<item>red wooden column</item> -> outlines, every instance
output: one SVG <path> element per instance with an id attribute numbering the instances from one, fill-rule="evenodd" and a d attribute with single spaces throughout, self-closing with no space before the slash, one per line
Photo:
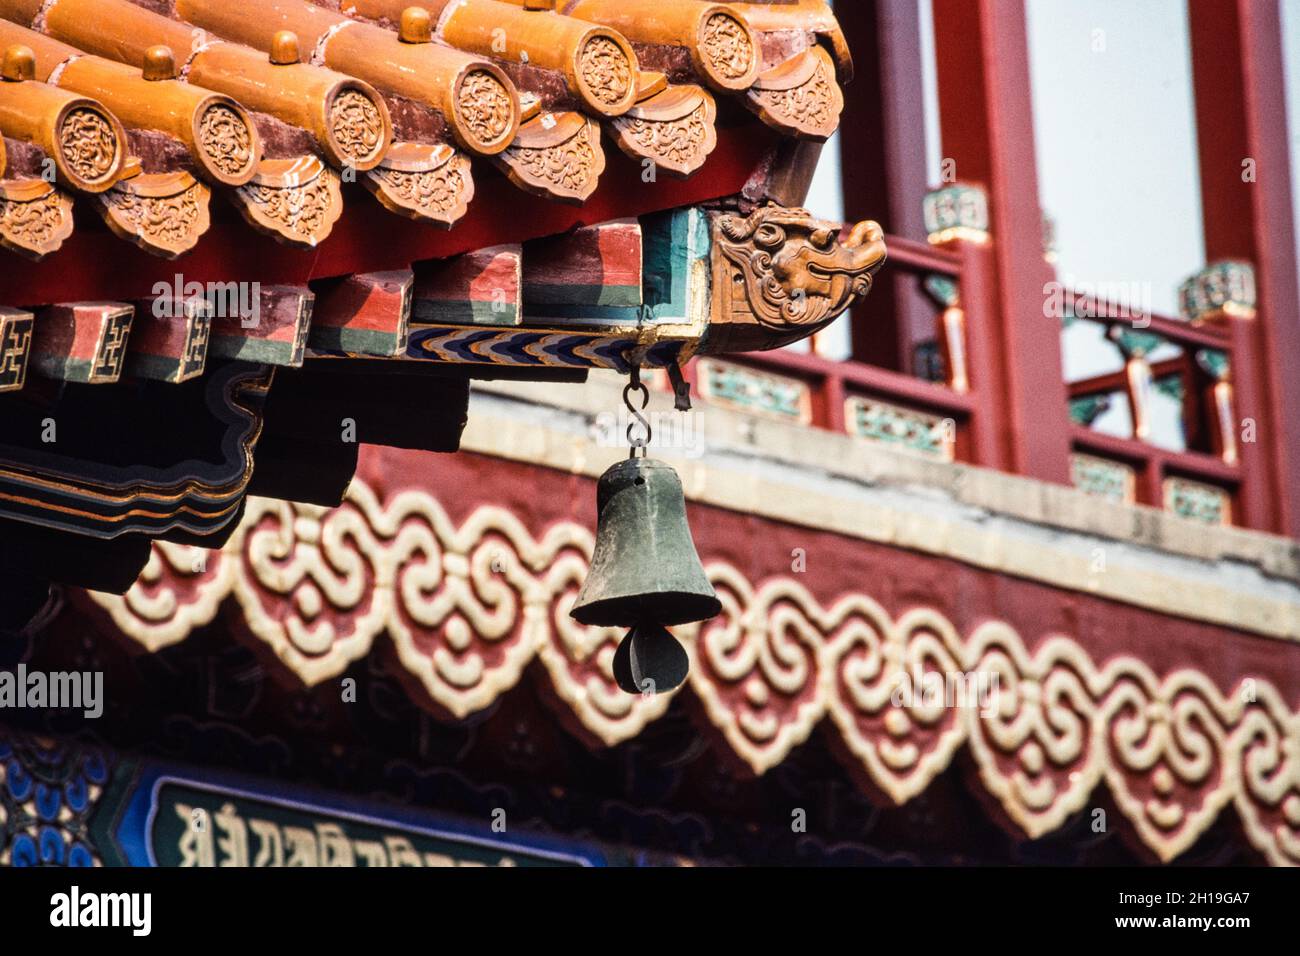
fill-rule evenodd
<path id="1" fill-rule="evenodd" d="M 925 238 L 921 202 L 930 185 L 927 181 L 920 26 L 917 0 L 856 0 L 838 5 L 835 12 L 855 57 L 855 78 L 847 90 L 839 137 L 846 221 L 877 220 L 887 234 L 918 240 Z M 853 358 L 910 375 L 915 344 L 934 337 L 934 309 L 920 291 L 917 277 L 890 270 L 879 275 L 869 301 L 855 307 L 853 325 Z"/>
<path id="2" fill-rule="evenodd" d="M 1300 443 L 1294 439 L 1300 424 L 1300 377 L 1295 374 L 1295 356 L 1300 348 L 1300 319 L 1281 36 L 1280 4 L 1275 0 L 1193 0 L 1189 12 L 1205 238 L 1207 259 L 1240 258 L 1252 262 L 1256 268 L 1257 312 L 1255 319 L 1234 319 L 1233 379 L 1238 418 L 1255 420 L 1257 441 L 1240 443 L 1243 482 L 1238 509 L 1243 524 L 1300 538 Z M 1243 177 L 1245 161 L 1254 160 L 1254 182 Z"/>
<path id="3" fill-rule="evenodd" d="M 970 425 L 972 462 L 985 467 L 1009 468 L 1005 435 L 1005 424 L 1007 417 L 1005 396 L 999 391 L 1001 361 L 997 341 L 1000 324 L 997 312 L 995 267 L 992 247 L 970 242 L 958 242 L 962 259 L 961 286 L 965 315 L 967 363 L 971 380 L 974 409 Z"/>
<path id="4" fill-rule="evenodd" d="M 943 156 L 954 161 L 957 182 L 982 185 L 988 193 L 995 267 L 990 290 L 995 344 L 985 352 L 999 362 L 996 369 L 971 368 L 973 376 L 1000 389 L 1001 447 L 1009 468 L 1027 476 L 1060 483 L 1068 483 L 1070 446 L 1067 395 L 1062 373 L 1059 320 L 1044 314 L 1044 286 L 1056 277 L 1043 257 L 1042 224 L 1037 182 L 1024 0 L 933 0 Z"/>

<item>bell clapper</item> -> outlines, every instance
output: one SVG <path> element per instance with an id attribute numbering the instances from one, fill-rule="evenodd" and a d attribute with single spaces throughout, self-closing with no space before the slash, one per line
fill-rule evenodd
<path id="1" fill-rule="evenodd" d="M 615 680 L 620 688 L 631 694 L 652 695 L 673 691 L 684 682 L 689 669 L 689 658 L 680 642 L 662 625 L 651 622 L 643 622 L 634 626 L 623 639 L 615 654 L 613 665 Z"/>

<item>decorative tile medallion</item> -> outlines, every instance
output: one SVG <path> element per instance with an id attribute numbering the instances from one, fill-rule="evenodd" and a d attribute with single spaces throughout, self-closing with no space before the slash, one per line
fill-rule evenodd
<path id="1" fill-rule="evenodd" d="M 957 425 L 954 420 L 859 396 L 850 396 L 845 403 L 845 423 L 849 434 L 874 442 L 889 445 L 947 461 L 953 461 Z"/>
<path id="2" fill-rule="evenodd" d="M 1178 516 L 1211 525 L 1231 525 L 1231 496 L 1224 488 L 1179 477 L 1168 477 L 1163 484 L 1164 507 Z"/>
<path id="3" fill-rule="evenodd" d="M 702 396 L 713 403 L 744 412 L 808 425 L 812 420 L 810 389 L 806 383 L 796 379 L 760 371 L 740 365 L 709 359 L 700 359 L 698 366 L 698 386 Z"/>
<path id="4" fill-rule="evenodd" d="M 1195 324 L 1222 316 L 1253 318 L 1255 314 L 1256 292 L 1254 269 L 1250 262 L 1225 260 L 1210 265 L 1186 279 L 1179 288 L 1180 313 Z"/>
<path id="5" fill-rule="evenodd" d="M 923 201 L 923 212 L 928 241 L 932 244 L 940 244 L 955 240 L 963 240 L 981 243 L 988 243 L 990 236 L 990 221 L 986 194 L 980 187 L 959 184 L 932 191 L 926 195 Z"/>
<path id="6" fill-rule="evenodd" d="M 1071 477 L 1074 487 L 1087 494 L 1108 499 L 1116 502 L 1132 504 L 1135 500 L 1136 474 L 1132 467 L 1119 462 L 1084 454 L 1073 454 L 1071 458 Z"/>

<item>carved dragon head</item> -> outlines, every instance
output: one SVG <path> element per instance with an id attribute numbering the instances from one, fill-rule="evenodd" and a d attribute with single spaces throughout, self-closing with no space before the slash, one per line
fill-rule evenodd
<path id="1" fill-rule="evenodd" d="M 717 247 L 732 267 L 733 301 L 740 292 L 753 315 L 770 336 L 773 348 L 810 335 L 838 317 L 858 297 L 865 296 L 871 289 L 873 277 L 888 255 L 878 223 L 870 221 L 859 222 L 841 242 L 839 224 L 815 219 L 807 210 L 770 205 L 755 210 L 747 217 L 726 214 L 718 219 Z"/>

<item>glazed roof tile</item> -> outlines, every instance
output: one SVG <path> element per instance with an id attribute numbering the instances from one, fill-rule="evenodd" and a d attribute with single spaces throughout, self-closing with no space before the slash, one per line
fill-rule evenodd
<path id="1" fill-rule="evenodd" d="M 733 100 L 785 135 L 824 140 L 835 129 L 842 100 L 832 71 L 845 69 L 837 48 L 835 19 L 820 0 L 790 4 L 712 3 L 696 0 L 433 0 L 421 8 L 396 0 L 0 0 L 0 49 L 13 50 L 16 65 L 32 50 L 32 79 L 10 78 L 0 85 L 0 133 L 25 162 L 0 162 L 0 244 L 36 259 L 55 252 L 71 232 L 70 194 L 103 193 L 100 212 L 115 234 L 165 258 L 184 256 L 204 241 L 210 190 L 233 200 L 249 226 L 286 244 L 314 248 L 328 236 L 345 203 L 364 201 L 341 184 L 361 180 L 383 210 L 432 225 L 451 228 L 471 209 L 481 163 L 495 166 L 519 189 L 563 203 L 589 202 L 609 164 L 606 141 L 654 172 L 685 179 L 702 170 L 716 146 L 719 115 L 732 127 L 743 114 L 714 100 Z M 33 204 L 59 211 L 57 228 L 31 231 Z M 93 158 L 96 148 L 107 155 L 103 169 L 70 163 L 71 156 Z M 48 158 L 58 175 L 41 185 L 28 182 Z M 133 224 L 129 212 L 146 205 L 152 214 Z M 84 98 L 80 111 L 60 110 L 76 95 Z"/>

